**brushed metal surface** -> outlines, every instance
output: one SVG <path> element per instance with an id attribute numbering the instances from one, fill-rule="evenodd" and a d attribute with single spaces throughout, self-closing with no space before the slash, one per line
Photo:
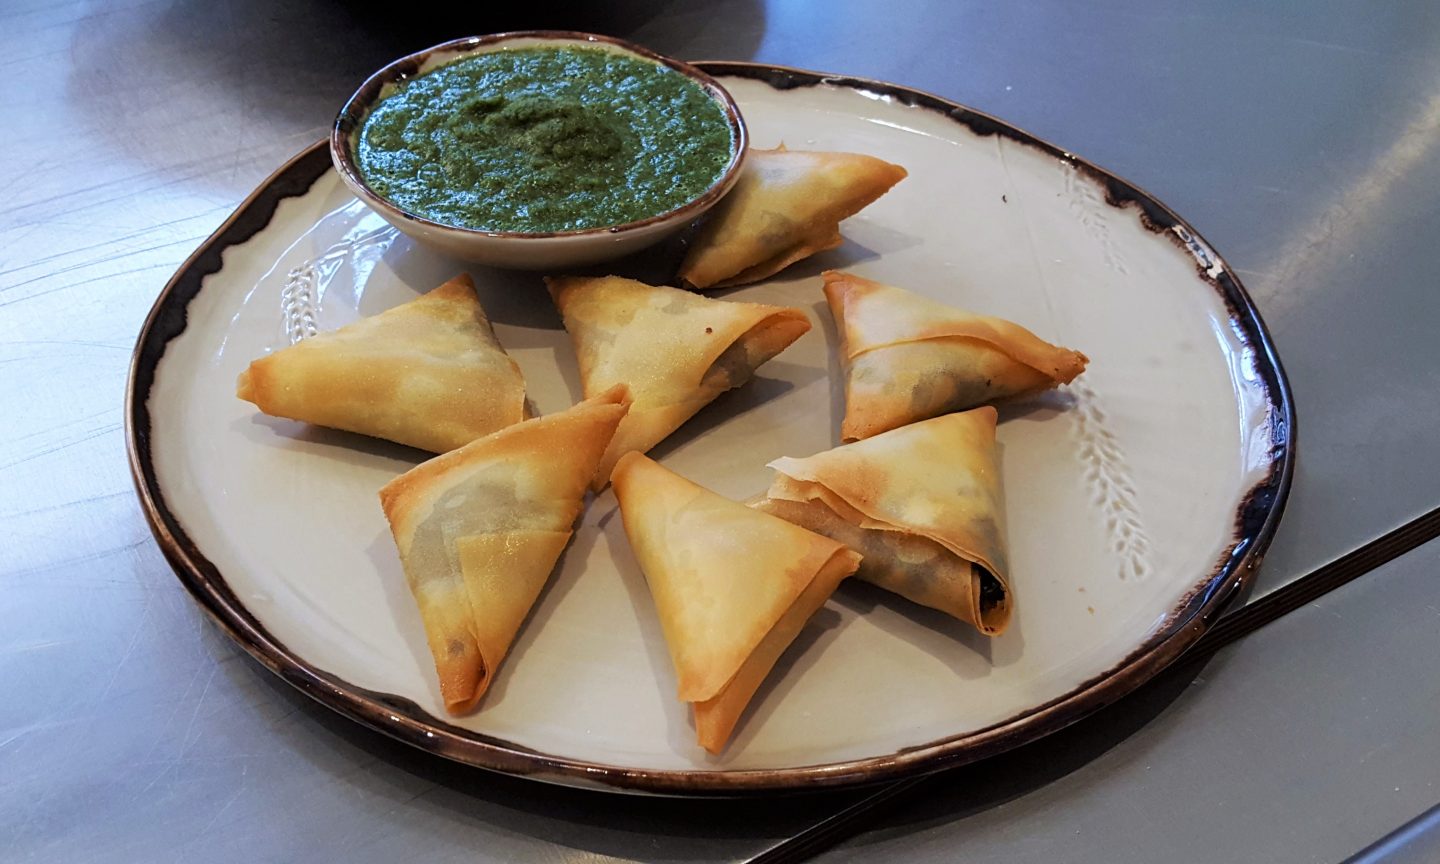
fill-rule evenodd
<path id="1" fill-rule="evenodd" d="M 1434 675 L 1434 658 L 1440 650 L 1440 541 L 1432 541 L 1221 650 L 1208 664 L 1175 670 L 1107 725 L 1104 714 L 1016 754 L 925 784 L 888 811 L 879 825 L 815 859 L 830 864 L 849 861 L 1130 862 L 1329 862 L 1343 860 L 1440 799 L 1440 676 Z M 1419 831 L 1403 845 L 1422 852 L 1436 843 Z"/>
<path id="2" fill-rule="evenodd" d="M 121 433 L 121 398 L 132 341 L 156 293 L 178 264 L 272 168 L 324 133 L 335 110 L 368 73 L 399 54 L 466 32 L 557 25 L 611 32 L 685 59 L 754 59 L 900 81 L 990 111 L 1132 179 L 1192 221 L 1240 271 L 1272 329 L 1294 388 L 1303 434 L 1294 494 L 1255 593 L 1264 594 L 1440 503 L 1440 473 L 1430 468 L 1440 381 L 1435 243 L 1440 227 L 1440 8 L 1430 3 L 1358 4 L 1123 2 L 1115 4 L 934 2 L 847 4 L 744 0 L 689 4 L 628 0 L 574 16 L 545 2 L 465 14 L 424 10 L 400 20 L 393 7 L 324 1 L 51 3 L 24 0 L 0 8 L 6 119 L 0 153 L 0 525 L 0 682 L 0 856 L 10 860 L 268 860 L 425 858 L 429 860 L 723 860 L 746 856 L 844 802 L 824 798 L 745 808 L 600 800 L 438 765 L 331 717 L 248 661 L 194 608 L 154 546 L 132 494 Z M 1301 646 L 1316 652 L 1342 634 L 1372 635 L 1376 619 L 1421 612 L 1387 595 L 1370 622 L 1342 613 Z M 1123 782 L 1091 831 L 1123 832 L 1151 787 Z M 1154 723 L 1139 739 L 1148 753 L 1201 755 L 1195 739 Z M 1413 706 L 1374 703 L 1363 727 L 1405 734 Z M 1012 825 L 1014 849 L 1049 813 Z M 1245 705 L 1262 713 L 1274 695 L 1256 687 Z M 1299 810 L 1311 798 L 1288 787 L 1274 792 Z M 1206 774 L 1218 802 L 1233 778 Z M 1172 811 L 1179 838 L 1199 823 Z M 1378 776 L 1409 767 L 1376 760 Z M 1388 827 L 1431 804 L 1417 800 Z M 1314 757 L 1295 750 L 1291 772 Z M 1245 641 L 1230 656 L 1261 653 Z M 1356 585 L 1389 581 L 1384 570 Z"/>

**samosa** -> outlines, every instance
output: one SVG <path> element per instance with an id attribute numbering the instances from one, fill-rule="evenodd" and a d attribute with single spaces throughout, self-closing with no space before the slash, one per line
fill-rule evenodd
<path id="1" fill-rule="evenodd" d="M 1006 629 L 1015 607 L 1008 583 L 1001 484 L 995 441 L 996 410 L 989 406 L 918 422 L 804 458 L 785 457 L 769 463 L 778 473 L 766 497 L 751 506 L 842 542 L 864 555 L 857 577 L 959 619 L 994 637 Z"/>
<path id="2" fill-rule="evenodd" d="M 961 310 L 903 289 L 842 272 L 827 270 L 823 289 L 842 339 L 846 408 L 841 431 L 843 441 L 862 439 L 919 420 L 1039 392 L 1071 381 L 1085 369 L 1089 359 L 1082 353 L 1048 343 L 1018 324 Z"/>
<path id="3" fill-rule="evenodd" d="M 525 418 L 525 384 L 518 366 L 499 344 L 468 275 L 461 275 L 409 302 L 335 330 L 310 337 L 252 362 L 237 380 L 237 394 L 267 414 L 386 439 L 436 453 L 452 450 Z"/>
<path id="4" fill-rule="evenodd" d="M 633 398 L 632 409 L 622 423 L 597 474 L 596 488 L 602 488 L 618 458 L 628 451 L 646 452 L 721 394 L 746 383 L 760 367 L 811 328 L 803 310 L 752 303 L 717 300 L 675 288 L 651 286 L 631 279 L 612 277 L 549 277 L 547 284 L 576 350 L 584 394 L 588 397 L 623 382 Z"/>
<path id="5" fill-rule="evenodd" d="M 838 226 L 887 192 L 908 174 L 904 168 L 864 154 L 786 150 L 783 146 L 773 150 L 750 149 L 737 184 L 708 215 L 690 244 L 678 274 L 682 285 L 698 289 L 730 287 L 756 282 L 818 252 L 837 247 L 843 242 Z"/>
<path id="6" fill-rule="evenodd" d="M 457 714 L 473 709 L 484 694 L 571 535 L 587 487 L 629 404 L 623 386 L 564 411 L 518 423 L 426 462 L 388 483 L 379 494 L 408 582 L 421 612 L 447 710 Z"/>
<path id="7" fill-rule="evenodd" d="M 651 591 L 677 676 L 679 700 L 692 703 L 699 744 L 713 754 L 722 750 L 756 690 L 807 621 L 860 562 L 860 556 L 842 544 L 723 497 L 672 472 L 639 453 L 630 452 L 617 463 L 612 480 L 619 503 L 625 531 Z"/>

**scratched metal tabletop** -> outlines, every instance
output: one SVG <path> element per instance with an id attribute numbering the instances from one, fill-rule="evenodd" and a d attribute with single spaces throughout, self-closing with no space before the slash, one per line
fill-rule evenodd
<path id="1" fill-rule="evenodd" d="M 1426 2 L 894 2 L 620 0 L 577 13 L 545 1 L 463 14 L 334 0 L 10 2 L 0 6 L 0 409 L 0 861 L 218 861 L 803 860 L 1176 861 L 1339 861 L 1440 801 L 1440 626 L 1440 469 L 1432 456 L 1440 422 L 1440 6 Z M 1187 659 L 1140 691 L 1055 737 L 988 762 L 918 783 L 788 799 L 733 802 L 637 799 L 559 789 L 446 764 L 329 714 L 247 658 L 192 603 L 157 550 L 136 503 L 124 453 L 121 406 L 130 352 L 144 316 L 172 271 L 275 166 L 322 135 L 338 106 L 369 72 L 398 55 L 453 36 L 537 26 L 609 32 L 686 59 L 750 59 L 903 82 L 1003 117 L 1145 187 L 1195 224 L 1239 272 L 1269 325 L 1295 390 L 1301 454 L 1287 513 L 1256 585 Z"/>

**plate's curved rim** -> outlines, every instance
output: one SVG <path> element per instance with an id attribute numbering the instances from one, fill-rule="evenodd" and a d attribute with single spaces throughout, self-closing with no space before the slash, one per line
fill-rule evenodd
<path id="1" fill-rule="evenodd" d="M 303 195 L 331 168 L 326 138 L 303 150 L 266 179 L 179 268 L 158 296 L 138 335 L 127 383 L 125 429 L 129 465 L 144 514 L 161 549 L 182 583 L 211 618 L 244 650 L 291 685 L 340 714 L 431 753 L 474 766 L 582 788 L 678 795 L 734 795 L 861 785 L 929 772 L 986 758 L 1061 729 L 1130 692 L 1172 662 L 1207 630 L 1227 602 L 1248 587 L 1281 518 L 1291 483 L 1295 458 L 1295 417 L 1289 385 L 1267 329 L 1240 281 L 1193 227 L 1157 199 L 1130 182 L 999 119 L 937 96 L 892 83 L 752 62 L 704 61 L 694 64 L 716 77 L 744 77 L 781 89 L 827 85 L 867 91 L 941 113 L 983 136 L 998 134 L 1066 161 L 1102 183 L 1111 207 L 1138 207 L 1143 225 L 1177 243 L 1195 258 L 1200 278 L 1217 290 L 1254 355 L 1255 367 L 1267 390 L 1270 472 L 1247 492 L 1236 512 L 1233 543 L 1212 569 L 1167 615 L 1162 626 L 1119 664 L 1059 697 L 983 729 L 864 759 L 779 769 L 642 769 L 554 756 L 452 725 L 432 716 L 410 700 L 358 688 L 305 661 L 272 636 L 233 593 L 218 570 L 188 536 L 168 508 L 153 465 L 148 404 L 156 370 L 168 344 L 186 329 L 188 307 L 208 276 L 220 271 L 223 250 L 250 240 L 270 223 L 281 200 Z"/>

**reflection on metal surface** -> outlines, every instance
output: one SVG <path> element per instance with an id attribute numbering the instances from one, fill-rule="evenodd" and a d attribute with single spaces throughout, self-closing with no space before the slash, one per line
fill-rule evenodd
<path id="1" fill-rule="evenodd" d="M 1279 248 L 1271 274 L 1275 290 L 1265 306 L 1268 314 L 1283 313 L 1302 298 L 1306 287 L 1317 283 L 1313 277 L 1318 270 L 1341 255 L 1349 245 L 1364 238 L 1363 232 L 1341 230 L 1341 225 L 1363 226 L 1384 208 L 1399 184 L 1408 178 L 1412 171 L 1428 162 L 1440 141 L 1440 82 L 1436 82 L 1429 99 L 1383 153 L 1339 191 L 1335 200 L 1312 220 L 1304 225 Z"/>

